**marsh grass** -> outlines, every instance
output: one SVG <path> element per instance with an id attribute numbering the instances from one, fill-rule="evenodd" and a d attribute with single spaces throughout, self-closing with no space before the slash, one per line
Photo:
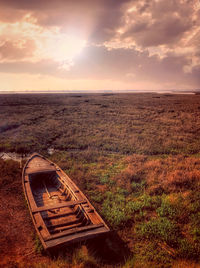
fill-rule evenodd
<path id="1" fill-rule="evenodd" d="M 0 124 L 0 151 L 13 151 L 23 153 L 37 151 L 48 157 L 55 162 L 71 177 L 93 204 L 106 222 L 120 239 L 113 236 L 104 240 L 104 247 L 98 258 L 83 247 L 78 245 L 74 250 L 51 259 L 47 262 L 35 263 L 33 267 L 110 267 L 172 267 L 184 263 L 188 267 L 193 267 L 200 262 L 200 168 L 200 96 L 184 95 L 132 94 L 107 94 L 85 95 L 50 95 L 8 95 L 0 96 L 0 110 L 2 117 Z M 14 161 L 0 161 L 0 184 L 2 192 L 15 194 L 18 199 L 21 182 L 21 176 L 19 168 Z M 55 148 L 55 153 L 49 157 L 47 153 L 47 148 Z M 129 252 L 126 257 L 122 248 L 123 243 L 127 245 Z M 109 264 L 103 261 L 103 255 L 109 259 Z M 36 247 L 40 250 L 39 241 Z"/>
<path id="2" fill-rule="evenodd" d="M 44 249 L 38 236 L 38 235 L 35 234 L 34 237 L 35 235 L 34 240 L 35 252 L 39 254 L 40 254 L 44 253 Z"/>
<path id="3" fill-rule="evenodd" d="M 199 130 L 200 122 L 199 118 L 200 112 L 199 108 L 200 102 L 200 96 L 173 95 L 172 97 L 161 95 L 160 98 L 155 98 L 155 94 L 119 94 L 107 95 L 103 94 L 87 95 L 82 95 L 80 99 L 70 94 L 44 95 L 0 95 L 0 111 L 2 115 L 2 119 L 0 125 L 0 149 L 10 151 L 43 151 L 50 147 L 61 150 L 86 150 L 90 148 L 93 150 L 129 154 L 137 153 L 151 155 L 178 154 L 178 153 L 197 154 L 200 149 L 200 134 Z"/>

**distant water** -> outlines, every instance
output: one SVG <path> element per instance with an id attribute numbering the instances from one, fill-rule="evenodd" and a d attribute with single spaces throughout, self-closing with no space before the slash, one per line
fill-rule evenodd
<path id="1" fill-rule="evenodd" d="M 11 159 L 15 161 L 20 162 L 22 159 L 22 155 L 20 154 L 8 152 L 9 153 L 5 152 L 1 152 L 0 154 L 0 158 L 4 160 L 9 160 Z M 30 155 L 26 155 L 25 158 L 23 155 L 23 159 L 27 159 Z"/>
<path id="2" fill-rule="evenodd" d="M 20 154 L 13 152 L 0 152 L 0 159 L 6 160 L 10 160 L 11 159 L 18 162 L 21 162 L 22 158 L 22 154 Z M 54 154 L 55 150 L 54 148 L 48 148 L 47 151 L 49 155 L 50 155 Z M 32 155 L 30 154 L 25 154 L 27 155 L 23 155 L 23 160 L 29 159 L 28 158 Z"/>
<path id="3" fill-rule="evenodd" d="M 91 91 L 87 90 L 81 91 L 70 90 L 68 91 L 0 91 L 0 94 L 89 94 L 87 93 L 94 94 L 98 94 L 98 93 L 102 94 L 102 93 L 106 94 L 114 93 L 112 94 L 121 93 L 149 93 L 168 94 L 188 94 L 192 95 L 198 93 L 200 93 L 200 90 L 177 90 L 178 91 L 174 90 L 139 90 L 101 90 Z"/>

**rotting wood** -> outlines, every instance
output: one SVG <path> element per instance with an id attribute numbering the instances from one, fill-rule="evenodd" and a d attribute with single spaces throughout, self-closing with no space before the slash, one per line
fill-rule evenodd
<path id="1" fill-rule="evenodd" d="M 44 242 L 46 243 L 48 248 L 56 247 L 60 245 L 64 244 L 68 245 L 73 242 L 73 243 L 82 241 L 88 239 L 94 238 L 94 237 L 108 233 L 108 229 L 104 227 L 101 227 L 96 230 L 98 231 L 92 230 L 91 230 L 83 232 L 77 233 L 70 235 L 61 237 L 56 239 L 51 240 Z"/>
<path id="2" fill-rule="evenodd" d="M 40 231 L 41 234 L 44 238 L 50 234 L 40 214 L 33 216 L 32 214 L 32 216 L 34 224 L 35 225 L 38 230 L 40 225 L 42 229 Z M 25 185 L 24 191 L 25 190 L 29 198 L 28 203 L 29 207 L 31 211 L 36 208 L 36 204 L 31 190 L 30 185 L 31 184 L 27 183 Z M 28 180 L 27 178 L 26 176 L 26 180 Z"/>
<path id="3" fill-rule="evenodd" d="M 61 208 L 72 206 L 78 205 L 81 204 L 86 203 L 86 200 L 78 200 L 76 201 L 71 201 L 60 203 L 56 205 L 47 206 L 39 207 L 36 208 L 32 210 L 33 213 L 45 211 L 50 210 Z"/>
<path id="4" fill-rule="evenodd" d="M 73 224 L 64 226 L 58 227 L 55 228 L 50 231 L 51 234 L 58 233 L 59 231 L 59 233 L 66 230 L 72 229 L 76 227 L 80 227 L 84 225 L 83 224 L 82 222 L 80 222 Z"/>
<path id="5" fill-rule="evenodd" d="M 23 170 L 23 176 L 22 174 L 24 192 L 29 205 L 32 218 L 40 239 L 45 249 L 77 241 L 81 241 L 102 234 L 109 232 L 109 228 L 98 214 L 94 208 L 85 196 L 69 177 L 55 164 L 48 160 L 38 154 L 33 154 L 27 162 Z"/>
<path id="6" fill-rule="evenodd" d="M 68 211 L 70 212 L 61 213 L 57 214 L 59 213 L 49 216 L 51 215 L 42 217 L 44 220 L 49 220 L 63 217 L 71 215 L 75 215 L 77 213 L 73 211 Z"/>
<path id="7" fill-rule="evenodd" d="M 55 225 L 55 223 L 51 225 L 52 224 L 47 224 L 48 229 L 51 229 L 49 230 L 53 229 L 66 226 L 67 227 L 69 225 L 80 223 L 80 219 L 76 218 L 71 219 L 66 221 L 61 222 L 57 222 Z"/>
<path id="8" fill-rule="evenodd" d="M 64 231 L 61 233 L 55 234 L 50 236 L 46 238 L 45 237 L 45 241 L 51 240 L 57 238 L 62 237 L 60 236 L 65 236 L 67 235 L 76 233 L 90 230 L 99 228 L 105 226 L 102 223 L 100 224 L 95 225 L 91 225 L 80 227 L 74 228 L 70 230 Z"/>

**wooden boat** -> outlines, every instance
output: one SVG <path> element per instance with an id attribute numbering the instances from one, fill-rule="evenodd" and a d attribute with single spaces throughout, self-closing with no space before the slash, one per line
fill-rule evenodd
<path id="1" fill-rule="evenodd" d="M 38 154 L 33 154 L 26 163 L 24 167 L 22 176 L 24 192 L 28 204 L 32 219 L 39 237 L 45 249 L 48 249 L 67 244 L 88 239 L 109 232 L 109 228 L 85 196 L 73 182 L 57 165 Z"/>

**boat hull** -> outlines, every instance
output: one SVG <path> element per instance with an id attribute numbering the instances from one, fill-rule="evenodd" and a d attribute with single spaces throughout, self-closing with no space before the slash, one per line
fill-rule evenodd
<path id="1" fill-rule="evenodd" d="M 85 196 L 73 182 L 57 165 L 38 154 L 33 154 L 26 163 L 23 170 L 22 179 L 24 192 L 33 222 L 39 237 L 45 249 L 48 249 L 92 238 L 109 232 L 109 228 Z"/>

